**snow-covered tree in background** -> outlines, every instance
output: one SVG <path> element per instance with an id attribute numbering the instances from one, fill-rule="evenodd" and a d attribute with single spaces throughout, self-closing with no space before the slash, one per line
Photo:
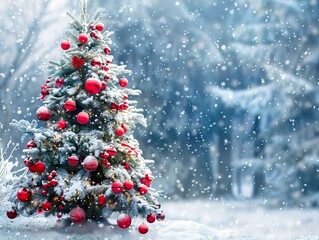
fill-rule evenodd
<path id="1" fill-rule="evenodd" d="M 131 223 L 131 217 L 140 216 L 145 217 L 150 224 L 156 220 L 164 220 L 164 214 L 158 210 L 160 206 L 156 199 L 158 193 L 150 186 L 153 179 L 152 173 L 145 165 L 154 161 L 144 159 L 138 142 L 133 136 L 133 131 L 137 124 L 146 125 L 146 121 L 141 113 L 143 110 L 135 107 L 136 101 L 130 99 L 130 96 L 139 95 L 141 91 L 128 88 L 129 82 L 124 76 L 130 73 L 125 67 L 112 63 L 113 59 L 109 45 L 112 40 L 108 37 L 113 33 L 104 29 L 104 25 L 100 22 L 102 14 L 98 11 L 88 20 L 86 1 L 81 1 L 81 18 L 79 19 L 69 14 L 72 20 L 65 40 L 61 42 L 61 47 L 65 52 L 60 62 L 51 61 L 49 78 L 42 87 L 40 100 L 45 104 L 37 110 L 37 118 L 45 123 L 45 128 L 38 128 L 35 120 L 30 123 L 24 120 L 13 121 L 12 125 L 22 131 L 23 137 L 32 136 L 24 151 L 27 156 L 24 161 L 25 166 L 29 169 L 29 173 L 12 186 L 9 198 L 12 203 L 12 210 L 8 212 L 8 217 L 14 217 L 18 214 L 29 215 L 45 213 L 45 215 L 55 214 L 59 219 L 64 215 L 69 215 L 72 222 L 76 224 L 82 223 L 87 219 L 94 219 L 107 218 L 114 212 L 121 213 L 118 218 L 118 227 L 127 228 Z M 148 228 L 144 223 L 139 228 L 140 233 L 146 233 Z"/>
<path id="2" fill-rule="evenodd" d="M 223 46 L 223 51 L 230 61 L 232 65 L 236 66 L 237 79 L 230 78 L 231 82 L 219 88 L 211 87 L 212 96 L 218 96 L 227 107 L 236 109 L 238 118 L 242 118 L 243 126 L 253 119 L 254 123 L 251 128 L 241 127 L 248 132 L 252 132 L 250 139 L 246 137 L 246 141 L 257 142 L 251 152 L 251 157 L 259 158 L 264 162 L 266 182 L 264 194 L 284 205 L 288 202 L 300 202 L 300 198 L 303 194 L 306 187 L 300 174 L 300 170 L 305 167 L 302 163 L 303 155 L 314 147 L 316 131 L 318 101 L 315 94 L 318 90 L 318 73 L 315 69 L 318 64 L 317 52 L 319 28 L 313 24 L 318 6 L 315 2 L 305 1 L 301 4 L 294 1 L 289 2 L 279 1 L 245 1 L 238 1 L 237 10 L 245 13 L 241 13 L 242 18 L 241 24 L 237 25 L 232 21 L 235 26 L 230 43 Z M 245 142 L 244 135 L 236 133 L 240 136 L 238 142 Z M 309 131 L 304 127 L 313 125 Z M 252 128 L 257 122 L 257 129 Z M 235 14 L 233 19 L 238 21 Z M 305 134 L 305 131 L 313 134 Z"/>

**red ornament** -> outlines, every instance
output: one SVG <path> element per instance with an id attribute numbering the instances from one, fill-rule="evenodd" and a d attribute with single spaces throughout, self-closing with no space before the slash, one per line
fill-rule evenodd
<path id="1" fill-rule="evenodd" d="M 115 130 L 115 134 L 118 136 L 122 136 L 125 132 L 123 128 L 121 127 L 119 127 Z"/>
<path id="2" fill-rule="evenodd" d="M 101 30 L 102 32 L 104 28 L 104 24 L 102 23 L 97 23 L 95 27 L 96 29 L 97 30 L 101 32 Z"/>
<path id="3" fill-rule="evenodd" d="M 151 213 L 147 216 L 147 220 L 150 224 L 151 223 L 155 222 L 156 218 L 157 217 L 153 214 Z"/>
<path id="4" fill-rule="evenodd" d="M 113 182 L 111 187 L 113 192 L 116 193 L 121 193 L 123 189 L 123 184 L 121 182 L 117 181 L 115 182 Z"/>
<path id="5" fill-rule="evenodd" d="M 111 165 L 108 161 L 104 159 L 102 162 L 106 167 L 110 167 Z"/>
<path id="6" fill-rule="evenodd" d="M 117 152 L 117 150 L 113 147 L 109 147 L 107 150 L 108 155 L 111 157 L 115 156 Z"/>
<path id="7" fill-rule="evenodd" d="M 46 190 L 42 190 L 42 195 L 47 195 L 47 191 Z"/>
<path id="8" fill-rule="evenodd" d="M 124 124 L 122 124 L 121 127 L 123 128 L 124 132 L 125 133 L 126 133 L 128 129 L 126 125 Z"/>
<path id="9" fill-rule="evenodd" d="M 110 54 L 111 50 L 110 48 L 106 47 L 104 49 L 104 53 L 106 54 Z"/>
<path id="10" fill-rule="evenodd" d="M 96 78 L 90 78 L 86 80 L 85 85 L 84 87 L 87 92 L 91 94 L 96 94 L 100 92 L 101 88 L 102 85 L 100 80 Z"/>
<path id="11" fill-rule="evenodd" d="M 84 210 L 83 209 L 79 207 L 76 207 L 72 209 L 69 214 L 70 216 L 71 221 L 75 224 L 80 224 L 84 223 L 86 218 L 86 214 Z"/>
<path id="12" fill-rule="evenodd" d="M 107 86 L 105 81 L 101 81 L 101 90 L 107 89 L 106 88 Z"/>
<path id="13" fill-rule="evenodd" d="M 132 221 L 130 216 L 127 214 L 126 214 L 123 213 L 119 215 L 117 219 L 117 223 L 119 227 L 125 229 L 123 228 L 127 228 L 131 225 L 131 221 Z"/>
<path id="14" fill-rule="evenodd" d="M 158 221 L 163 221 L 165 219 L 165 215 L 162 211 L 161 213 L 158 213 L 156 217 Z"/>
<path id="15" fill-rule="evenodd" d="M 51 176 L 50 174 L 47 178 L 47 180 L 51 181 L 53 178 L 52 174 Z"/>
<path id="16" fill-rule="evenodd" d="M 73 166 L 77 166 L 79 162 L 79 158 L 77 156 L 73 155 L 69 157 L 68 156 L 68 161 L 69 165 Z"/>
<path id="17" fill-rule="evenodd" d="M 122 164 L 127 171 L 131 168 L 130 167 L 128 163 L 125 162 Z"/>
<path id="18" fill-rule="evenodd" d="M 99 58 L 93 58 L 91 62 L 91 65 L 94 66 L 100 67 L 102 64 Z"/>
<path id="19" fill-rule="evenodd" d="M 141 195 L 143 195 L 147 193 L 148 191 L 148 187 L 143 184 L 139 187 L 139 191 Z"/>
<path id="20" fill-rule="evenodd" d="M 142 184 L 147 185 L 145 186 L 150 187 L 152 180 L 149 175 L 150 174 L 145 174 L 145 177 L 140 180 Z"/>
<path id="21" fill-rule="evenodd" d="M 77 57 L 78 56 L 73 56 L 71 62 L 71 66 L 72 66 L 77 69 L 80 69 L 83 65 L 85 63 L 85 59 Z"/>
<path id="22" fill-rule="evenodd" d="M 37 211 L 38 214 L 42 214 L 43 213 L 43 209 L 41 208 L 40 207 Z"/>
<path id="23" fill-rule="evenodd" d="M 61 130 L 65 129 L 67 126 L 67 122 L 63 120 L 59 120 L 57 124 L 57 128 Z"/>
<path id="24" fill-rule="evenodd" d="M 70 42 L 67 40 L 63 41 L 61 43 L 61 48 L 64 50 L 68 50 L 70 47 Z"/>
<path id="25" fill-rule="evenodd" d="M 30 190 L 26 188 L 24 188 L 20 189 L 17 193 L 17 196 L 18 200 L 22 202 L 26 202 L 30 200 L 31 196 L 31 194 Z"/>
<path id="26" fill-rule="evenodd" d="M 128 180 L 124 182 L 124 188 L 127 190 L 129 190 L 133 189 L 134 185 L 134 183 L 132 181 Z"/>
<path id="27" fill-rule="evenodd" d="M 26 167 L 30 167 L 34 164 L 33 163 L 32 159 L 28 157 L 29 158 L 24 159 L 24 164 Z"/>
<path id="28" fill-rule="evenodd" d="M 87 156 L 84 160 L 82 164 L 84 169 L 88 172 L 94 172 L 98 167 L 98 160 L 93 156 Z"/>
<path id="29" fill-rule="evenodd" d="M 37 144 L 32 140 L 28 142 L 26 146 L 26 149 L 35 148 L 37 147 Z"/>
<path id="30" fill-rule="evenodd" d="M 64 103 L 64 107 L 66 111 L 74 111 L 76 107 L 76 102 L 71 99 L 68 100 Z"/>
<path id="31" fill-rule="evenodd" d="M 104 159 L 108 159 L 109 155 L 107 152 L 101 152 L 100 154 L 100 158 L 101 157 Z"/>
<path id="32" fill-rule="evenodd" d="M 36 165 L 34 164 L 30 166 L 29 169 L 30 172 L 35 173 L 36 171 Z"/>
<path id="33" fill-rule="evenodd" d="M 110 77 L 109 75 L 105 75 L 104 78 L 105 81 L 107 81 L 111 78 Z"/>
<path id="34" fill-rule="evenodd" d="M 46 189 L 48 186 L 48 184 L 46 183 L 42 183 L 42 188 Z"/>
<path id="35" fill-rule="evenodd" d="M 45 203 L 42 203 L 41 208 L 45 211 L 49 211 L 53 208 L 52 207 L 51 203 L 47 202 L 43 202 Z"/>
<path id="36" fill-rule="evenodd" d="M 57 217 L 60 218 L 62 218 L 62 213 L 58 212 L 60 213 L 57 213 Z"/>
<path id="37" fill-rule="evenodd" d="M 52 177 L 56 177 L 57 176 L 57 172 L 55 170 L 51 171 L 51 173 Z"/>
<path id="38" fill-rule="evenodd" d="M 105 205 L 106 203 L 106 197 L 104 195 L 100 195 L 98 198 L 98 203 L 101 205 Z"/>
<path id="39" fill-rule="evenodd" d="M 94 28 L 96 27 L 92 24 L 88 27 L 92 30 L 96 29 Z"/>
<path id="40" fill-rule="evenodd" d="M 108 70 L 109 72 L 109 69 L 106 65 L 105 67 L 104 65 L 103 70 L 107 72 Z"/>
<path id="41" fill-rule="evenodd" d="M 122 87 L 126 87 L 128 84 L 128 80 L 124 77 L 119 80 L 119 85 Z"/>
<path id="42" fill-rule="evenodd" d="M 10 210 L 6 212 L 8 218 L 13 219 L 17 217 L 17 212 L 14 210 Z"/>
<path id="43" fill-rule="evenodd" d="M 58 185 L 58 181 L 56 179 L 52 179 L 50 182 L 50 184 L 53 188 L 54 187 Z"/>
<path id="44" fill-rule="evenodd" d="M 58 207 L 59 210 L 63 210 L 64 209 L 64 205 L 62 204 L 61 203 Z"/>
<path id="45" fill-rule="evenodd" d="M 80 112 L 79 114 L 78 112 L 77 119 L 78 123 L 81 124 L 87 124 L 89 121 L 89 117 L 88 113 L 84 112 Z"/>
<path id="46" fill-rule="evenodd" d="M 43 173 L 44 172 L 46 167 L 44 163 L 40 161 L 34 164 L 35 166 L 35 171 L 38 173 Z"/>
<path id="47" fill-rule="evenodd" d="M 100 38 L 99 37 L 95 32 L 91 32 L 90 35 L 90 36 L 95 38 L 96 39 Z"/>
<path id="48" fill-rule="evenodd" d="M 85 33 L 81 33 L 78 37 L 79 42 L 85 44 L 89 39 L 88 35 Z"/>
<path id="49" fill-rule="evenodd" d="M 49 108 L 45 106 L 41 106 L 36 112 L 36 114 L 39 120 L 46 121 L 48 121 L 51 117 L 51 112 Z"/>
<path id="50" fill-rule="evenodd" d="M 146 224 L 142 223 L 138 228 L 138 231 L 142 234 L 146 234 L 148 231 L 148 226 Z"/>

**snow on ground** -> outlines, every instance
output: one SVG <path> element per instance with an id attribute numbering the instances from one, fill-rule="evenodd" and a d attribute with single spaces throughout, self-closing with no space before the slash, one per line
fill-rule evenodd
<path id="1" fill-rule="evenodd" d="M 103 223 L 97 224 L 89 221 L 82 226 L 72 226 L 61 229 L 56 226 L 56 218 L 44 218 L 40 216 L 32 219 L 21 217 L 11 220 L 4 217 L 0 219 L 0 240 L 13 239 L 30 239 L 35 240 L 40 239 L 53 240 L 57 239 L 61 240 L 68 239 L 125 240 L 146 240 L 150 239 L 155 240 L 182 240 L 186 239 L 193 240 L 202 240 L 211 239 L 215 240 L 248 239 L 300 239 L 319 240 L 319 209 L 291 209 L 279 210 L 263 208 L 259 202 L 237 202 L 233 201 L 229 202 L 201 201 L 193 201 L 163 202 L 162 205 L 166 215 L 166 220 L 163 222 L 157 222 L 154 224 L 148 224 L 150 229 L 148 234 L 142 235 L 137 232 L 136 228 L 143 220 L 134 220 L 135 226 L 128 230 L 122 230 L 109 224 Z"/>

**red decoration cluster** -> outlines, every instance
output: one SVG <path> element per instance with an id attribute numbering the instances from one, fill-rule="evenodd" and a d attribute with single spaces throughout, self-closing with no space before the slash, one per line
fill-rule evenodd
<path id="1" fill-rule="evenodd" d="M 77 69 L 79 69 L 84 65 L 85 61 L 85 59 L 77 57 L 78 56 L 73 56 L 71 62 L 71 66 L 72 66 Z"/>

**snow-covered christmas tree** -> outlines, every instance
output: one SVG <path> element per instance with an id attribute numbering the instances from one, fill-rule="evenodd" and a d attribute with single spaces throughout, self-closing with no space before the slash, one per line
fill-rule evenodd
<path id="1" fill-rule="evenodd" d="M 142 158 L 138 142 L 133 136 L 133 130 L 137 124 L 147 125 L 141 110 L 135 107 L 136 101 L 130 99 L 129 95 L 139 95 L 141 91 L 127 88 L 130 82 L 124 77 L 130 73 L 125 67 L 113 63 L 110 46 L 112 40 L 108 37 L 113 33 L 104 29 L 100 11 L 96 12 L 91 19 L 88 19 L 86 1 L 81 1 L 81 17 L 78 19 L 69 14 L 72 20 L 65 40 L 61 42 L 61 47 L 64 51 L 62 59 L 58 62 L 50 62 L 50 76 L 42 87 L 40 100 L 44 103 L 36 112 L 38 119 L 45 123 L 45 127 L 37 127 L 37 121 L 13 120 L 12 125 L 16 127 L 22 132 L 22 136 L 31 138 L 24 151 L 26 155 L 24 163 L 27 168 L 25 173 L 12 185 L 7 197 L 12 203 L 12 209 L 7 212 L 8 218 L 14 218 L 19 214 L 29 216 L 36 214 L 55 215 L 59 218 L 69 217 L 74 224 L 81 224 L 87 219 L 96 219 L 107 218 L 114 212 L 119 213 L 117 223 L 120 228 L 128 228 L 131 224 L 131 218 L 137 216 L 146 218 L 147 222 L 152 223 L 156 220 L 164 220 L 165 216 L 159 209 L 160 205 L 156 199 L 160 194 L 150 187 L 153 179 L 152 173 L 146 165 L 154 161 Z M 148 232 L 148 226 L 143 223 L 138 228 L 140 233 Z"/>

